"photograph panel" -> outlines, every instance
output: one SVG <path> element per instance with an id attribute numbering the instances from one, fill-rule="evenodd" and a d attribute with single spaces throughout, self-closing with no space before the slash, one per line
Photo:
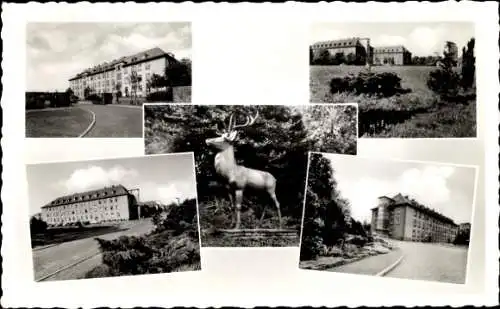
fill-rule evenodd
<path id="1" fill-rule="evenodd" d="M 255 246 L 298 246 L 300 223 L 307 164 L 307 154 L 310 149 L 353 155 L 357 154 L 357 105 L 351 104 L 264 105 L 228 105 L 148 104 L 144 106 L 145 122 L 145 154 L 153 154 L 192 151 L 195 155 L 200 216 L 202 245 L 209 247 L 234 246 L 242 247 Z"/>
<path id="2" fill-rule="evenodd" d="M 31 164 L 27 165 L 30 219 L 30 230 L 34 272 L 34 280 L 38 282 L 163 273 L 200 270 L 201 266 L 198 215 L 193 153 L 179 153 L 167 155 L 85 161 Z"/>
<path id="3" fill-rule="evenodd" d="M 473 138 L 477 136 L 476 127 L 475 38 L 475 28 L 472 22 L 384 23 L 324 23 L 312 23 L 309 34 L 310 94 L 310 102 L 329 102 L 333 103 L 354 102 L 359 103 L 359 137 L 414 138 Z"/>
<path id="4" fill-rule="evenodd" d="M 310 152 L 301 239 L 299 268 L 344 273 L 460 284 L 466 284 L 467 267 L 471 226 L 475 196 L 477 167 L 427 162 L 376 159 Z"/>
<path id="5" fill-rule="evenodd" d="M 86 22 L 64 23 L 28 23 L 26 27 L 27 88 L 26 93 L 26 137 L 108 137 L 139 138 L 143 137 L 142 108 L 143 102 L 191 102 L 191 22 L 155 23 L 96 23 Z"/>

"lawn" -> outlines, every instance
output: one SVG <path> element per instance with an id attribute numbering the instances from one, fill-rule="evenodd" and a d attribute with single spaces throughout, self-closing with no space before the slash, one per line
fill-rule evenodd
<path id="1" fill-rule="evenodd" d="M 54 109 L 48 110 L 32 111 L 26 112 L 26 137 L 77 137 L 84 132 L 91 123 L 93 118 L 91 113 L 80 108 L 67 108 L 59 110 Z"/>
<path id="2" fill-rule="evenodd" d="M 471 91 L 475 94 L 463 102 L 442 102 L 439 97 L 426 86 L 429 73 L 437 68 L 425 66 L 380 66 L 372 67 L 373 73 L 389 72 L 396 73 L 401 79 L 401 87 L 411 89 L 410 93 L 384 98 L 378 98 L 366 95 L 358 95 L 350 93 L 329 93 L 329 83 L 332 77 L 344 77 L 350 73 L 355 74 L 365 70 L 365 66 L 310 66 L 310 90 L 311 102 L 340 103 L 359 103 L 359 137 L 439 138 L 450 137 L 476 137 L 476 109 L 475 90 Z"/>
<path id="3" fill-rule="evenodd" d="M 71 228 L 53 228 L 47 229 L 45 233 L 41 234 L 36 234 L 31 236 L 31 240 L 32 248 L 43 246 L 52 245 L 86 238 L 100 236 L 106 234 L 117 232 L 126 230 L 117 226 L 93 226 L 95 227 Z"/>

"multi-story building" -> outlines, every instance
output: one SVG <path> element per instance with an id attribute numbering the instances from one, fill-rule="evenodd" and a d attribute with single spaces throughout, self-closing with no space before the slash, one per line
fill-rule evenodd
<path id="1" fill-rule="evenodd" d="M 444 242 L 448 243 L 454 240 L 458 232 L 458 225 L 453 222 L 453 220 L 433 210 L 428 208 L 409 198 L 400 194 L 398 194 L 393 197 L 382 196 L 378 198 L 378 206 L 372 209 L 371 229 L 373 233 L 400 240 L 434 242 Z"/>
<path id="2" fill-rule="evenodd" d="M 97 190 L 88 191 L 60 197 L 55 199 L 46 205 L 42 207 L 42 219 L 50 225 L 63 225 L 69 223 L 84 222 L 95 223 L 113 221 L 133 220 L 139 218 L 138 203 L 138 189 L 128 190 L 122 185 L 112 185 L 114 186 L 104 188 Z"/>
<path id="3" fill-rule="evenodd" d="M 144 96 L 147 91 L 147 82 L 153 74 L 157 74 L 161 76 L 165 75 L 165 69 L 174 63 L 178 62 L 172 54 L 164 52 L 161 48 L 156 47 L 130 56 L 123 57 L 103 63 L 87 69 L 69 79 L 70 87 L 78 98 L 84 98 L 86 88 L 88 87 L 92 93 L 115 93 L 120 92 L 125 96 L 130 96 L 133 84 L 130 76 L 135 74 L 140 77 L 141 81 L 136 84 L 136 92 L 137 96 Z"/>
<path id="4" fill-rule="evenodd" d="M 378 65 L 407 65 L 411 64 L 412 56 L 411 52 L 407 50 L 404 46 L 385 46 L 383 47 L 375 47 L 373 50 L 373 64 Z"/>
<path id="5" fill-rule="evenodd" d="M 365 47 L 361 42 L 361 38 L 351 38 L 347 39 L 335 40 L 316 42 L 311 47 L 313 54 L 313 58 L 317 59 L 321 54 L 325 50 L 329 52 L 330 56 L 335 57 L 336 54 L 343 54 L 344 58 L 352 57 L 354 62 L 355 61 L 359 64 L 364 64 L 366 60 L 367 55 L 367 51 Z"/>

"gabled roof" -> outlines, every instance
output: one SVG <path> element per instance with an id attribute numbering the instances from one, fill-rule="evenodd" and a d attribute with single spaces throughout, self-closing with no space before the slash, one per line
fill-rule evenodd
<path id="1" fill-rule="evenodd" d="M 310 46 L 313 48 L 343 48 L 359 46 L 361 44 L 359 38 L 353 37 L 355 38 L 352 38 L 336 40 L 320 41 L 315 43 Z"/>
<path id="2" fill-rule="evenodd" d="M 95 200 L 105 198 L 127 195 L 129 194 L 128 190 L 122 185 L 113 185 L 113 186 L 100 189 L 96 190 L 87 191 L 63 196 L 56 199 L 41 208 L 46 208 L 54 206 L 58 206 L 72 204 L 77 202 L 81 202 Z"/>
<path id="3" fill-rule="evenodd" d="M 158 47 L 156 47 L 128 56 L 124 56 L 95 66 L 87 69 L 78 74 L 74 77 L 70 79 L 70 81 L 81 77 L 85 74 L 89 74 L 91 75 L 103 72 L 114 69 L 117 64 L 123 64 L 123 66 L 127 66 L 135 64 L 140 62 L 152 60 L 162 57 L 167 57 L 176 60 L 172 53 L 167 53 Z"/>

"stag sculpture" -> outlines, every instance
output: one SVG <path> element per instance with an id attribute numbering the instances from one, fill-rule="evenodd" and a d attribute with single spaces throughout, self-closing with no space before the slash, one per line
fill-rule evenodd
<path id="1" fill-rule="evenodd" d="M 214 148 L 218 151 L 215 157 L 214 164 L 216 172 L 225 179 L 227 187 L 229 191 L 230 201 L 232 205 L 236 210 L 236 222 L 235 229 L 240 229 L 241 217 L 241 211 L 244 189 L 249 188 L 260 190 L 264 190 L 268 193 L 276 208 L 279 220 L 279 229 L 282 225 L 280 206 L 275 193 L 276 185 L 276 180 L 274 176 L 268 172 L 245 167 L 236 163 L 234 152 L 234 142 L 236 141 L 238 133 L 237 128 L 241 128 L 253 125 L 258 117 L 258 111 L 255 116 L 246 116 L 246 122 L 242 124 L 237 124 L 233 113 L 230 117 L 229 124 L 222 133 L 216 126 L 216 132 L 219 137 L 206 139 L 206 144 Z M 261 221 L 264 216 L 265 206 L 261 217 Z"/>

